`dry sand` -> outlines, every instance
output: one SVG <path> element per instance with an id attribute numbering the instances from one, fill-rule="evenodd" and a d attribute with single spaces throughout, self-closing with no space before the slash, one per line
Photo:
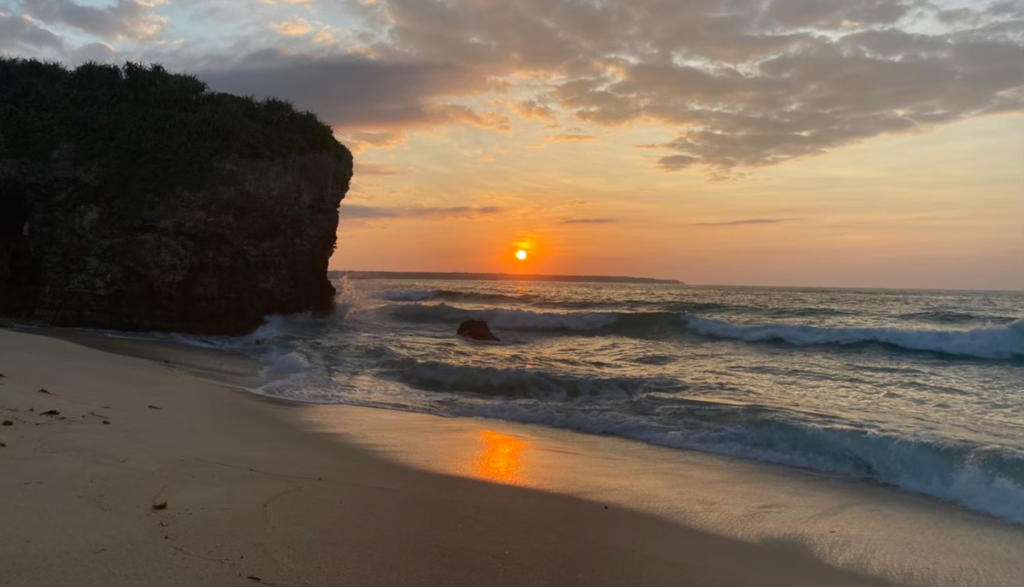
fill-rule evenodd
<path id="1" fill-rule="evenodd" d="M 310 407 L 260 400 L 252 394 L 195 376 L 176 364 L 118 355 L 48 337 L 0 329 L 0 420 L 10 421 L 0 435 L 0 584 L 481 584 L 864 585 L 882 583 L 881 577 L 917 583 L 972 584 L 1021 584 L 1022 529 L 931 500 L 799 472 L 561 432 L 495 422 L 453 420 L 351 407 Z M 153 348 L 136 343 L 136 354 L 158 357 Z"/>

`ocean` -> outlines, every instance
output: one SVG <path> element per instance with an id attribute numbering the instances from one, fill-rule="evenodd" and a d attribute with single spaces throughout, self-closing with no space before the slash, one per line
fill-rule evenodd
<path id="1" fill-rule="evenodd" d="M 717 453 L 865 479 L 932 496 L 1015 523 L 1024 519 L 1024 293 L 510 282 L 337 280 L 338 310 L 329 318 L 273 316 L 257 332 L 242 338 L 176 337 L 190 344 L 235 350 L 256 358 L 265 367 L 255 393 L 302 402 L 357 405 L 449 416 L 497 418 L 618 436 L 668 447 Z M 455 336 L 458 323 L 469 318 L 485 319 L 502 342 L 475 342 Z"/>

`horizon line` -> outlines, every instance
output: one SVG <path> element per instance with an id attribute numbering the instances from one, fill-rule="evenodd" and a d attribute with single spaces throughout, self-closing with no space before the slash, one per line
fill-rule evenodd
<path id="1" fill-rule="evenodd" d="M 1024 286 L 1018 289 L 984 288 L 937 286 L 878 286 L 810 285 L 806 284 L 784 285 L 757 284 L 715 283 L 703 283 L 688 281 L 676 278 L 645 277 L 617 275 L 581 274 L 524 274 L 492 272 L 453 271 L 375 270 L 343 269 L 330 269 L 327 273 L 425 274 L 472 275 L 498 275 L 519 277 L 524 281 L 530 281 L 529 277 L 558 277 L 620 279 L 647 280 L 669 282 L 690 287 L 732 287 L 755 288 L 806 289 L 876 290 L 917 291 L 949 291 L 972 292 L 1024 293 Z"/>

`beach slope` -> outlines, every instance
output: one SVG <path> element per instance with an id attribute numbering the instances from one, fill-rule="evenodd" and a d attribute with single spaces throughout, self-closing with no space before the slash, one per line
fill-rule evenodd
<path id="1" fill-rule="evenodd" d="M 33 584 L 485 584 L 866 585 L 876 581 L 829 567 L 794 546 L 778 543 L 756 545 L 714 536 L 648 515 L 562 495 L 415 470 L 382 459 L 330 435 L 297 425 L 296 406 L 262 401 L 236 389 L 190 376 L 172 365 L 111 354 L 53 338 L 0 329 L 0 419 L 11 423 L 0 428 L 0 502 L 5 506 L 0 537 L 0 584 Z"/>

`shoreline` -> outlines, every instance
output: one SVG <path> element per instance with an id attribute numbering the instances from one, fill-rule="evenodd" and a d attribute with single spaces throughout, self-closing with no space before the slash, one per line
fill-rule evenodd
<path id="1" fill-rule="evenodd" d="M 867 467 L 880 466 L 888 475 L 866 474 L 854 467 L 834 468 L 809 462 L 797 451 L 764 454 L 723 443 L 679 442 L 666 435 L 651 435 L 611 423 L 550 419 L 545 413 L 538 417 L 502 411 L 474 410 L 451 413 L 389 403 L 385 397 L 362 403 L 350 396 L 338 397 L 331 401 L 320 401 L 274 392 L 274 384 L 278 379 L 286 383 L 294 371 L 288 366 L 276 373 L 276 361 L 257 358 L 258 347 L 248 346 L 243 350 L 230 344 L 222 345 L 204 340 L 190 342 L 173 337 L 136 336 L 84 329 L 49 329 L 36 332 L 93 347 L 105 351 L 176 364 L 205 379 L 241 387 L 260 396 L 315 406 L 351 405 L 396 410 L 416 414 L 428 414 L 540 426 L 537 430 L 569 430 L 586 436 L 609 435 L 644 444 L 739 459 L 743 462 L 755 462 L 864 482 L 919 495 L 926 496 L 1013 524 L 1020 525 L 1019 489 L 1014 494 L 989 479 L 972 479 L 971 471 L 953 470 L 956 478 L 950 482 L 948 469 L 901 477 L 886 459 L 861 461 L 875 457 L 852 446 L 849 453 L 830 454 L 840 462 L 863 462 Z M 956 487 L 959 481 L 986 481 L 978 487 Z M 889 450 L 901 450 L 901 445 L 895 442 L 889 445 Z M 904 459 L 903 465 L 913 467 L 914 459 Z M 719 402 L 728 405 L 727 399 Z"/>
<path id="2" fill-rule="evenodd" d="M 1024 530 L 936 500 L 809 472 L 505 421 L 449 418 L 348 406 L 322 406 L 276 401 L 194 375 L 157 349 L 127 338 L 116 343 L 148 358 L 132 358 L 37 334 L 0 330 L 0 409 L 15 425 L 0 428 L 5 475 L 0 501 L 16 505 L 0 542 L 0 583 L 253 583 L 252 575 L 267 583 L 480 584 L 627 584 L 869 584 L 887 581 L 935 584 L 1001 584 L 1021 577 Z M 212 379 L 227 374 L 243 381 L 245 366 L 228 360 L 209 367 Z M 161 500 L 169 502 L 166 510 L 149 509 Z M 46 409 L 60 410 L 60 416 L 41 416 Z M 209 354 L 195 350 L 192 362 Z"/>

